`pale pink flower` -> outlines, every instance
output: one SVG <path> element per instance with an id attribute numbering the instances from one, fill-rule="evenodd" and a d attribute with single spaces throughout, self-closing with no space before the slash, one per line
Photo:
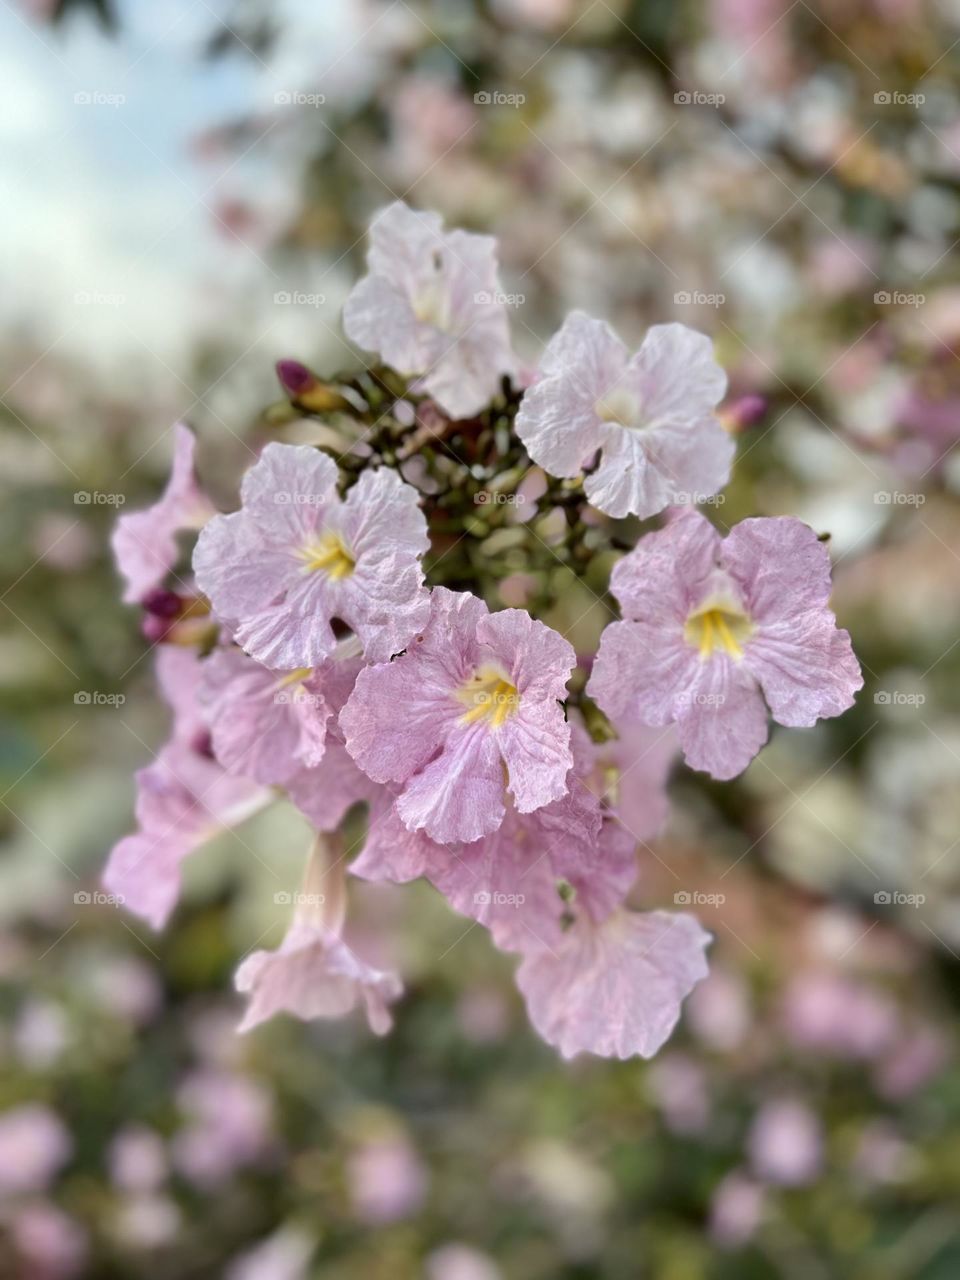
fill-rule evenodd
<path id="1" fill-rule="evenodd" d="M 377 970 L 360 959 L 342 938 L 346 901 L 342 837 L 315 838 L 293 920 L 278 950 L 257 950 L 242 963 L 235 976 L 236 990 L 251 997 L 239 1029 L 245 1031 L 283 1011 L 304 1019 L 342 1017 L 359 1005 L 364 1007 L 371 1030 L 384 1035 L 393 1023 L 387 1006 L 402 995 L 402 983 L 394 973 Z"/>
<path id="2" fill-rule="evenodd" d="M 168 1162 L 165 1144 L 159 1133 L 143 1125 L 131 1123 L 119 1131 L 110 1145 L 109 1158 L 111 1180 L 116 1187 L 126 1192 L 144 1193 L 157 1191 L 168 1177 Z"/>
<path id="3" fill-rule="evenodd" d="M 187 426 L 178 422 L 174 427 L 174 454 L 171 475 L 163 495 L 153 506 L 141 511 L 126 513 L 119 517 L 112 536 L 112 546 L 118 568 L 125 581 L 123 598 L 126 603 L 138 603 L 153 589 L 161 585 L 176 563 L 178 556 L 176 537 L 181 530 L 200 530 L 216 513 L 212 502 L 198 485 L 194 473 L 195 436 Z"/>
<path id="4" fill-rule="evenodd" d="M 178 1105 L 188 1118 L 188 1124 L 176 1134 L 170 1147 L 174 1166 L 198 1186 L 215 1187 L 227 1180 L 237 1169 L 258 1163 L 268 1152 L 272 1138 L 272 1102 L 269 1093 L 255 1081 L 236 1072 L 214 1069 L 204 1069 L 193 1073 L 182 1083 L 177 1095 Z"/>
<path id="5" fill-rule="evenodd" d="M 723 780 L 742 772 L 768 738 L 768 709 L 776 721 L 789 727 L 809 727 L 850 707 L 863 680 L 846 631 L 838 628 L 828 605 L 831 579 L 829 553 L 810 528 L 793 518 L 756 518 L 743 521 L 724 539 L 701 514 L 686 509 L 658 531 L 648 535 L 614 567 L 610 588 L 621 604 L 624 619 L 605 628 L 587 691 L 613 720 L 632 719 L 659 727 L 674 721 L 686 762 Z"/>
<path id="6" fill-rule="evenodd" d="M 796 1098 L 778 1098 L 765 1103 L 755 1117 L 748 1139 L 751 1165 L 756 1175 L 767 1182 L 785 1186 L 804 1185 L 816 1179 L 822 1164 L 822 1136 L 820 1122 L 809 1106 Z"/>
<path id="7" fill-rule="evenodd" d="M 346 335 L 364 350 L 377 353 L 383 361 L 405 376 L 422 376 L 422 387 L 451 417 L 472 417 L 484 409 L 498 392 L 501 376 L 514 368 L 508 324 L 498 272 L 495 239 L 458 230 L 444 232 L 440 215 L 414 211 L 398 200 L 377 214 L 370 227 L 369 273 L 355 285 L 344 305 L 343 320 Z"/>
<path id="8" fill-rule="evenodd" d="M 336 617 L 353 629 L 371 661 L 385 661 L 404 648 L 428 617 L 429 605 L 419 558 L 429 545 L 426 522 L 418 506 L 418 493 L 389 468 L 365 472 L 343 500 L 337 494 L 338 469 L 331 458 L 311 446 L 270 443 L 243 479 L 240 511 L 215 517 L 202 531 L 193 557 L 198 586 L 208 596 L 218 617 L 230 625 L 237 643 L 264 666 L 285 671 L 315 666 L 332 655 L 337 641 L 331 624 Z"/>
<path id="9" fill-rule="evenodd" d="M 490 614 L 478 597 L 437 588 L 432 593 L 431 619 L 402 656 L 393 662 L 364 668 L 340 717 L 347 748 L 360 767 L 376 782 L 398 784 L 397 812 L 405 825 L 443 843 L 474 840 L 497 829 L 505 816 L 507 791 L 519 813 L 529 813 L 565 795 L 571 762 L 570 730 L 560 704 L 576 657 L 564 638 L 520 609 Z"/>
<path id="10" fill-rule="evenodd" d="M 31 1202 L 17 1209 L 10 1224 L 10 1233 L 17 1253 L 29 1267 L 29 1271 L 22 1273 L 32 1280 L 65 1280 L 80 1275 L 86 1270 L 89 1247 L 88 1234 L 78 1221 L 50 1203 Z"/>
<path id="11" fill-rule="evenodd" d="M 557 948 L 540 948 L 525 956 L 515 977 L 533 1024 L 540 1036 L 568 1059 L 583 1051 L 606 1057 L 653 1056 L 671 1034 L 678 1020 L 683 999 L 708 972 L 703 952 L 710 939 L 692 916 L 664 912 L 634 913 L 618 909 L 599 927 L 581 916 Z"/>
<path id="12" fill-rule="evenodd" d="M 25 1103 L 0 1114 L 0 1196 L 7 1197 L 11 1195 L 42 1191 L 47 1187 L 70 1157 L 73 1143 L 59 1115 L 40 1103 Z"/>
<path id="13" fill-rule="evenodd" d="M 235 978 L 236 990 L 251 997 L 239 1030 L 246 1031 L 281 1012 L 288 1012 L 303 1020 L 343 1017 L 360 1003 L 364 1008 L 371 1030 L 380 1035 L 385 1034 L 393 1023 L 387 1006 L 402 994 L 402 986 L 396 975 L 373 968 L 360 959 L 337 934 L 320 924 L 295 918 L 277 951 L 260 950 L 249 956 L 238 969 Z"/>
<path id="14" fill-rule="evenodd" d="M 455 1242 L 451 1242 L 441 1246 L 429 1254 L 426 1260 L 426 1280 L 503 1280 L 503 1273 L 491 1258 L 468 1245 Z"/>
<path id="15" fill-rule="evenodd" d="M 179 896 L 182 860 L 221 830 L 237 825 L 269 801 L 271 793 L 251 780 L 230 776 L 213 758 L 209 748 L 210 736 L 198 699 L 203 664 L 193 650 L 163 647 L 157 651 L 156 665 L 161 692 L 175 713 L 171 738 L 152 763 L 136 773 L 138 832 L 121 840 L 112 851 L 103 875 L 104 888 L 118 897 L 123 905 L 158 929 L 163 927 Z"/>
<path id="16" fill-rule="evenodd" d="M 765 1207 L 766 1189 L 738 1169 L 724 1177 L 717 1187 L 711 1200 L 709 1229 L 711 1238 L 721 1249 L 739 1249 L 751 1239 L 761 1224 Z"/>
<path id="17" fill-rule="evenodd" d="M 725 393 L 726 376 L 713 357 L 712 344 L 706 336 L 677 323 L 652 327 L 634 356 L 606 323 L 574 310 L 550 342 L 540 361 L 540 377 L 522 398 L 515 428 L 531 459 L 553 476 L 576 477 L 600 453 L 600 465 L 584 479 L 584 493 L 596 508 L 618 518 L 632 513 L 646 519 L 674 503 L 688 503 L 714 495 L 728 482 L 735 446 L 713 412 Z"/>
<path id="18" fill-rule="evenodd" d="M 200 698 L 209 720 L 213 753 L 226 770 L 265 784 L 282 785 L 300 771 L 318 766 L 323 759 L 331 715 L 342 706 L 361 664 L 358 660 L 328 660 L 316 668 L 280 673 L 264 667 L 235 647 L 217 650 L 204 662 Z"/>
<path id="19" fill-rule="evenodd" d="M 415 1149 L 404 1136 L 395 1135 L 367 1141 L 349 1157 L 347 1168 L 348 1187 L 354 1215 L 371 1226 L 379 1226 L 408 1218 L 418 1211 L 424 1200 L 427 1188 L 427 1172 Z"/>
<path id="20" fill-rule="evenodd" d="M 657 837 L 670 814 L 666 779 L 680 751 L 673 728 L 655 729 L 636 722 L 622 721 L 614 725 L 618 737 L 600 744 L 591 744 L 593 767 L 586 777 L 587 785 L 606 802 L 629 833 L 638 841 L 647 841 Z"/>
<path id="21" fill-rule="evenodd" d="M 837 974 L 811 972 L 800 974 L 792 980 L 784 996 L 783 1017 L 786 1033 L 791 1042 L 815 1053 L 850 1059 L 875 1059 L 895 1042 L 900 1032 L 897 1010 L 889 996 L 864 984 Z"/>

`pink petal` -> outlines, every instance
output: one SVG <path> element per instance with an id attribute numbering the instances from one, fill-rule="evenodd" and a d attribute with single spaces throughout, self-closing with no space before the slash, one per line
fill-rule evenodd
<path id="1" fill-rule="evenodd" d="M 448 733 L 441 753 L 410 780 L 397 802 L 397 812 L 405 824 L 413 830 L 422 830 L 432 839 L 441 843 L 474 840 L 496 829 L 501 823 L 504 813 L 504 769 L 495 735 L 480 721 L 467 725 L 457 725 Z"/>
<path id="2" fill-rule="evenodd" d="M 529 1015 L 537 1032 L 567 1059 L 584 1050 L 605 1057 L 653 1056 L 667 1039 L 678 1021 L 682 1000 L 708 972 L 703 952 L 710 939 L 692 916 L 659 912 L 641 914 L 619 911 L 600 927 L 581 925 L 571 930 L 558 950 L 539 950 L 525 957 L 517 973 L 517 983 L 526 1001 Z"/>
<path id="3" fill-rule="evenodd" d="M 677 732 L 686 761 L 692 768 L 706 771 L 719 780 L 728 780 L 743 771 L 767 740 L 769 730 L 767 710 L 757 684 L 744 663 L 736 663 L 724 654 L 714 654 L 709 660 L 697 663 L 696 676 L 683 692 L 683 705 L 677 716 Z"/>
<path id="4" fill-rule="evenodd" d="M 194 472 L 195 436 L 183 423 L 174 426 L 174 454 L 171 474 L 162 498 L 148 509 L 123 515 L 118 519 L 111 541 L 118 567 L 125 580 L 123 599 L 126 603 L 137 603 L 152 589 L 162 584 L 178 560 L 176 536 L 181 529 L 198 529 L 216 513 L 213 505 L 196 483 Z"/>

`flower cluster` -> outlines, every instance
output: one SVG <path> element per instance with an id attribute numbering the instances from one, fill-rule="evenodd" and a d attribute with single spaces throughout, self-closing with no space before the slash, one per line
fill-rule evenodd
<path id="1" fill-rule="evenodd" d="M 142 602 L 163 693 L 174 711 L 171 741 L 138 777 L 137 830 L 112 851 L 106 884 L 155 927 L 165 924 L 178 896 L 180 862 L 208 837 L 283 791 L 317 830 L 295 916 L 279 950 L 250 955 L 236 976 L 249 1001 L 244 1028 L 284 1010 L 304 1018 L 339 1015 L 362 1004 L 375 1031 L 386 1031 L 401 980 L 361 959 L 348 939 L 345 869 L 366 880 L 429 880 L 457 911 L 485 926 L 497 948 L 519 955 L 517 982 L 536 1030 L 566 1057 L 584 1051 L 609 1056 L 653 1055 L 673 1030 L 684 998 L 705 974 L 708 936 L 691 915 L 633 909 L 637 846 L 656 835 L 668 812 L 666 777 L 679 751 L 690 765 L 725 780 L 742 771 L 767 739 L 769 718 L 799 728 L 846 710 L 862 680 L 848 638 L 829 613 L 830 563 L 824 543 L 797 519 L 747 519 L 724 535 L 690 505 L 728 482 L 735 444 L 715 412 L 727 385 L 707 337 L 678 324 L 653 327 L 633 357 L 605 323 L 574 312 L 546 348 L 538 371 L 519 390 L 492 239 L 443 229 L 440 219 L 394 203 L 373 221 L 368 271 L 345 303 L 346 334 L 381 362 L 363 374 L 328 385 L 291 360 L 278 370 L 290 401 L 268 415 L 274 430 L 304 415 L 323 421 L 322 445 L 267 442 L 243 480 L 238 511 L 217 515 L 193 476 L 193 436 L 179 425 L 173 478 L 156 508 L 121 517 L 114 544 L 129 600 Z M 549 622 L 561 602 L 514 570 L 510 590 L 525 607 L 510 607 L 509 575 L 493 569 L 496 539 L 477 540 L 477 502 L 496 508 L 507 540 L 580 569 L 595 552 L 623 546 L 622 517 L 663 517 L 615 566 L 610 585 L 623 617 L 605 627 L 596 656 L 580 655 Z M 563 547 L 517 508 L 532 493 L 565 527 Z M 177 532 L 200 525 L 190 575 L 174 579 Z M 348 849 L 342 826 L 356 804 L 366 813 L 362 841 Z M 490 493 L 515 495 L 512 512 L 490 502 Z"/>

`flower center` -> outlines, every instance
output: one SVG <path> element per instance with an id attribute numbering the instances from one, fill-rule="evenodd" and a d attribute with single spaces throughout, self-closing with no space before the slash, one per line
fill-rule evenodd
<path id="1" fill-rule="evenodd" d="M 632 428 L 640 427 L 642 406 L 639 397 L 624 387 L 614 387 L 598 400 L 595 405 L 595 411 L 601 420 Z"/>
<path id="2" fill-rule="evenodd" d="M 498 727 L 518 709 L 520 702 L 520 695 L 505 673 L 493 665 L 487 665 L 478 669 L 466 683 L 456 690 L 455 697 L 468 708 L 461 720 L 465 723 L 488 721 L 494 728 Z"/>
<path id="3" fill-rule="evenodd" d="M 432 326 L 442 332 L 448 332 L 451 323 L 449 290 L 444 276 L 442 258 L 439 253 L 434 255 L 433 264 L 433 271 L 429 278 L 415 289 L 411 302 L 412 308 L 418 321 Z"/>
<path id="4" fill-rule="evenodd" d="M 339 534 L 331 531 L 304 545 L 300 552 L 308 571 L 323 571 L 332 580 L 337 580 L 348 576 L 353 573 L 356 563 Z"/>
<path id="5" fill-rule="evenodd" d="M 754 632 L 754 627 L 748 616 L 731 604 L 713 602 L 690 614 L 684 626 L 684 637 L 687 642 L 698 649 L 701 659 L 706 660 L 718 649 L 726 653 L 737 662 L 743 658 L 743 646 Z"/>

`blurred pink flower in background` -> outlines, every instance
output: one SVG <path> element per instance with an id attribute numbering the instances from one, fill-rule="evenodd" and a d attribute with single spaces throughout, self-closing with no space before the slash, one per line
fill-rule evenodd
<path id="1" fill-rule="evenodd" d="M 26 1103 L 0 1114 L 0 1195 L 8 1196 L 44 1190 L 70 1157 L 73 1144 L 65 1125 L 53 1110 L 39 1103 Z"/>
<path id="2" fill-rule="evenodd" d="M 766 1192 L 764 1187 L 751 1179 L 743 1171 L 734 1171 L 726 1176 L 717 1187 L 711 1200 L 709 1230 L 712 1238 L 721 1248 L 738 1249 L 750 1240 L 761 1223 L 765 1206 Z"/>
<path id="3" fill-rule="evenodd" d="M 399 1133 L 366 1142 L 348 1158 L 347 1176 L 350 1199 L 355 1216 L 370 1226 L 379 1226 L 409 1217 L 416 1213 L 425 1199 L 428 1182 L 428 1171 L 407 1138 Z"/>
<path id="4" fill-rule="evenodd" d="M 755 1116 L 748 1140 L 750 1163 L 755 1174 L 764 1181 L 784 1186 L 799 1186 L 813 1181 L 820 1171 L 822 1162 L 822 1136 L 820 1122 L 810 1107 L 798 1099 L 785 1097 L 766 1102 Z"/>
<path id="5" fill-rule="evenodd" d="M 225 1181 L 239 1168 L 258 1163 L 265 1158 L 272 1145 L 272 1103 L 269 1093 L 253 1080 L 235 1073 L 206 1069 L 191 1074 L 178 1089 L 177 1102 L 189 1121 L 172 1139 L 172 1160 L 178 1171 L 201 1187 L 214 1187 Z"/>

